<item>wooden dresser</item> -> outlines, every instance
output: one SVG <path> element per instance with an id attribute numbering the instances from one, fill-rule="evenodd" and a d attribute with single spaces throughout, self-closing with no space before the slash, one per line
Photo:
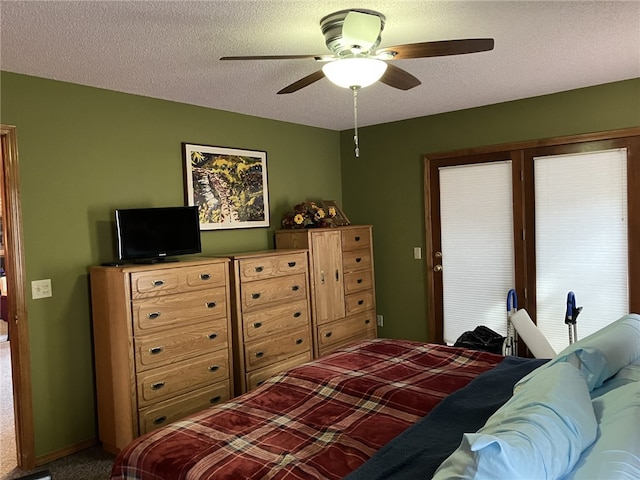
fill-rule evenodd
<path id="1" fill-rule="evenodd" d="M 303 248 L 309 250 L 314 348 L 315 357 L 321 356 L 355 340 L 375 338 L 377 335 L 373 256 L 372 227 L 362 225 L 331 228 L 280 230 L 276 231 L 275 243 L 277 248 Z"/>
<path id="2" fill-rule="evenodd" d="M 312 359 L 313 353 L 310 312 L 307 250 L 273 250 L 232 255 L 232 280 L 234 323 L 234 354 L 236 390 L 242 394 L 258 386 L 267 379 L 284 370 Z"/>
<path id="3" fill-rule="evenodd" d="M 117 267 L 94 267 L 90 269 L 99 435 L 105 449 L 115 454 L 137 436 L 232 397 L 234 393 L 232 378 L 232 335 L 230 321 L 229 259 L 192 258 L 181 262 L 149 265 L 128 265 Z"/>

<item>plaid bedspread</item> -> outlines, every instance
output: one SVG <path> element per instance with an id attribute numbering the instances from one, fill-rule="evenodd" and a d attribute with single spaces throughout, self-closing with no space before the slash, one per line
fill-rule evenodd
<path id="1" fill-rule="evenodd" d="M 426 414 L 446 396 L 464 386 L 479 374 L 497 365 L 503 357 L 489 353 L 401 340 L 375 339 L 350 346 L 320 359 L 297 367 L 273 378 L 254 391 L 138 438 L 120 453 L 114 464 L 111 479 L 120 480 L 295 479 L 340 479 L 361 465 L 381 447 Z"/>

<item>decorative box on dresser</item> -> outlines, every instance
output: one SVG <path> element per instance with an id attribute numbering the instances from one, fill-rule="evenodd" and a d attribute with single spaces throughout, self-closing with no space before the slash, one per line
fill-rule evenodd
<path id="1" fill-rule="evenodd" d="M 315 357 L 319 357 L 353 341 L 377 337 L 375 299 L 372 229 L 369 225 L 322 228 L 279 230 L 275 233 L 276 248 L 306 248 L 309 252 L 312 314 Z"/>
<path id="2" fill-rule="evenodd" d="M 307 250 L 293 249 L 289 250 L 273 250 L 231 255 L 233 280 L 232 284 L 234 320 L 234 356 L 236 388 L 239 394 L 254 389 L 267 379 L 284 370 L 313 359 L 310 312 Z"/>
<path id="3" fill-rule="evenodd" d="M 90 268 L 94 348 L 98 412 L 99 436 L 105 450 L 116 453 L 138 436 L 215 404 L 233 397 L 232 364 L 232 340 L 230 306 L 229 259 L 191 258 L 180 262 L 148 265 L 98 266 Z"/>

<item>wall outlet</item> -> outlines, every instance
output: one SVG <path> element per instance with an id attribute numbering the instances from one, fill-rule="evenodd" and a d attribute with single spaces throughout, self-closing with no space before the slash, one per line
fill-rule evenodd
<path id="1" fill-rule="evenodd" d="M 38 299 L 43 298 L 52 297 L 52 292 L 51 279 L 45 279 L 41 280 L 31 281 L 32 291 L 32 299 Z"/>
<path id="2" fill-rule="evenodd" d="M 383 327 L 383 315 L 377 315 L 377 326 L 379 327 Z"/>

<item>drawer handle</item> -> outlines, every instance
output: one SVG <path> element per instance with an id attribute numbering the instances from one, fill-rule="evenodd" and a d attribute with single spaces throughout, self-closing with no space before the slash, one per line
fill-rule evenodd
<path id="1" fill-rule="evenodd" d="M 295 341 L 296 345 L 299 345 L 303 343 L 303 339 L 299 338 L 301 339 L 298 339 Z"/>
<path id="2" fill-rule="evenodd" d="M 336 269 L 335 274 L 336 281 L 339 281 L 339 271 L 340 270 Z"/>
<path id="3" fill-rule="evenodd" d="M 363 282 L 363 279 L 357 279 L 357 283 L 360 284 Z"/>
<path id="4" fill-rule="evenodd" d="M 216 333 L 212 333 L 208 335 L 208 338 L 211 340 L 213 340 L 217 338 L 218 336 L 218 334 Z"/>
<path id="5" fill-rule="evenodd" d="M 162 352 L 163 351 L 163 347 L 152 347 L 154 348 L 150 348 L 149 351 L 152 355 L 156 355 Z"/>
<path id="6" fill-rule="evenodd" d="M 253 293 L 251 296 L 252 299 L 256 299 L 260 298 L 261 294 L 259 293 Z"/>
<path id="7" fill-rule="evenodd" d="M 294 261 L 290 262 L 288 262 L 288 266 L 291 268 L 295 267 L 296 266 L 296 262 Z"/>
<path id="8" fill-rule="evenodd" d="M 366 326 L 367 325 L 370 323 L 370 319 L 366 319 L 365 322 Z"/>
<path id="9" fill-rule="evenodd" d="M 358 303 L 358 305 L 362 305 L 364 302 L 364 300 L 359 300 Z"/>
<path id="10" fill-rule="evenodd" d="M 200 274 L 200 279 L 203 280 L 209 280 L 213 277 L 209 274 Z"/>
<path id="11" fill-rule="evenodd" d="M 297 291 L 301 288 L 297 285 L 293 285 L 295 286 L 292 286 L 292 290 L 295 291 Z"/>
<path id="12" fill-rule="evenodd" d="M 213 308 L 215 308 L 217 306 L 217 302 L 213 301 L 212 302 L 208 302 L 206 303 L 206 307 L 210 309 Z"/>
<path id="13" fill-rule="evenodd" d="M 295 318 L 299 318 L 301 316 L 301 312 L 297 311 L 295 313 L 294 311 L 293 317 Z"/>
<path id="14" fill-rule="evenodd" d="M 332 336 L 332 332 L 330 331 L 324 334 L 326 335 L 323 335 L 327 338 L 331 337 Z"/>
<path id="15" fill-rule="evenodd" d="M 213 404 L 217 403 L 223 398 L 219 395 L 210 399 L 209 401 L 212 405 Z"/>
<path id="16" fill-rule="evenodd" d="M 162 382 L 157 382 L 152 384 L 151 387 L 152 390 L 158 390 L 164 387 L 165 386 L 165 382 L 164 381 Z"/>
<path id="17" fill-rule="evenodd" d="M 160 425 L 164 423 L 167 419 L 167 417 L 165 416 L 161 416 L 154 419 L 153 422 L 154 425 Z"/>
<path id="18" fill-rule="evenodd" d="M 213 365 L 208 368 L 210 372 L 215 372 L 219 370 L 220 368 L 220 366 L 218 365 Z"/>
<path id="19" fill-rule="evenodd" d="M 260 358 L 264 356 L 264 352 L 260 351 L 258 352 L 256 352 L 255 355 L 256 358 Z"/>
<path id="20" fill-rule="evenodd" d="M 254 328 L 260 328 L 262 325 L 262 323 L 260 322 L 254 322 L 253 325 Z"/>
<path id="21" fill-rule="evenodd" d="M 152 312 L 148 314 L 147 313 L 147 318 L 152 320 L 157 318 L 160 317 L 161 313 L 159 312 Z"/>
<path id="22" fill-rule="evenodd" d="M 152 286 L 155 287 L 159 287 L 164 285 L 166 283 L 162 280 L 156 280 L 152 281 Z"/>
<path id="23" fill-rule="evenodd" d="M 259 266 L 255 267 L 255 272 L 258 272 L 259 273 L 263 271 L 264 267 L 262 266 Z"/>
<path id="24" fill-rule="evenodd" d="M 360 241 L 361 237 L 359 236 L 355 236 L 355 241 Z"/>
<path id="25" fill-rule="evenodd" d="M 362 259 L 361 257 L 356 257 L 358 258 L 355 258 L 356 263 L 360 263 Z"/>

